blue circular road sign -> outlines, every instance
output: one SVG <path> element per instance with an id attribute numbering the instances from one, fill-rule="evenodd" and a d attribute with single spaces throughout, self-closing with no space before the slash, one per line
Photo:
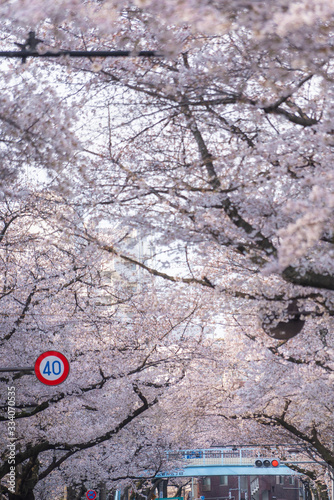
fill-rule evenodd
<path id="1" fill-rule="evenodd" d="M 86 494 L 87 499 L 91 500 L 95 500 L 97 496 L 96 492 L 93 490 L 88 490 Z"/>

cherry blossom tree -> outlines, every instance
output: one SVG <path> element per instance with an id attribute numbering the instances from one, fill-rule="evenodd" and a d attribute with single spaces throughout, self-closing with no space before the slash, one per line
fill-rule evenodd
<path id="1" fill-rule="evenodd" d="M 200 356 L 205 316 L 200 320 L 201 300 L 195 293 L 190 301 L 188 292 L 179 290 L 179 299 L 187 292 L 187 306 L 172 307 L 175 299 L 169 290 L 157 290 L 153 283 L 143 282 L 137 290 L 129 287 L 127 280 L 114 280 L 104 273 L 111 256 L 80 236 L 81 219 L 74 209 L 53 193 L 34 193 L 21 199 L 3 201 L 1 210 L 2 230 L 1 356 L 3 367 L 32 367 L 38 354 L 51 349 L 66 353 L 71 365 L 69 378 L 61 386 L 44 386 L 30 373 L 1 374 L 2 394 L 6 394 L 7 386 L 15 387 L 16 399 L 16 449 L 15 464 L 17 468 L 16 493 L 9 491 L 9 499 L 34 498 L 32 490 L 47 489 L 49 497 L 58 494 L 57 489 L 72 483 L 89 485 L 135 477 L 148 470 L 157 470 L 164 461 L 164 450 L 183 438 L 176 433 L 173 438 L 165 437 L 161 428 L 159 404 L 164 394 L 179 384 L 192 360 Z M 7 406 L 4 400 L 2 418 L 3 438 L 1 478 L 9 472 L 8 445 L 6 441 Z M 46 477 L 48 482 L 38 485 Z"/>

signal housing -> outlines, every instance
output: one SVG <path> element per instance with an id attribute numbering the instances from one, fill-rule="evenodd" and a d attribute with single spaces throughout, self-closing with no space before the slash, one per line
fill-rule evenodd
<path id="1" fill-rule="evenodd" d="M 254 464 L 256 468 L 257 467 L 275 467 L 275 468 L 280 466 L 280 460 L 277 458 L 260 458 L 256 459 Z"/>

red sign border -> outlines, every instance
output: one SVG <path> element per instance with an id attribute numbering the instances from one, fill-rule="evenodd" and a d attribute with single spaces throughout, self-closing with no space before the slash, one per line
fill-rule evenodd
<path id="1" fill-rule="evenodd" d="M 96 495 L 95 496 L 93 499 L 90 500 L 92 500 L 96 499 L 97 495 L 97 493 L 93 490 L 88 490 L 86 493 L 86 498 L 88 498 L 87 494 L 88 495 L 91 491 L 92 492 Z"/>
<path id="2" fill-rule="evenodd" d="M 57 351 L 46 351 L 37 358 L 34 368 L 36 376 L 40 382 L 46 385 L 52 386 L 61 384 L 67 378 L 70 369 L 68 360 L 63 354 Z M 43 360 L 49 356 L 55 356 L 59 358 L 63 362 L 64 366 L 64 372 L 59 379 L 53 380 L 48 380 L 41 374 L 40 369 L 40 365 Z"/>

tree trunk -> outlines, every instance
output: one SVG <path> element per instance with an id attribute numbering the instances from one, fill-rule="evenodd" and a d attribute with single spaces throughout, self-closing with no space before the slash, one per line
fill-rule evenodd
<path id="1" fill-rule="evenodd" d="M 99 500 L 107 500 L 107 494 L 106 485 L 105 483 L 101 483 L 99 486 Z"/>
<path id="2" fill-rule="evenodd" d="M 8 495 L 9 500 L 35 500 L 35 496 L 34 495 L 33 490 L 29 490 L 21 494 L 14 494 L 9 492 L 9 497 Z"/>
<path id="3" fill-rule="evenodd" d="M 318 496 L 319 500 L 329 500 L 328 488 L 327 488 L 326 484 L 316 481 L 317 489 Z"/>

